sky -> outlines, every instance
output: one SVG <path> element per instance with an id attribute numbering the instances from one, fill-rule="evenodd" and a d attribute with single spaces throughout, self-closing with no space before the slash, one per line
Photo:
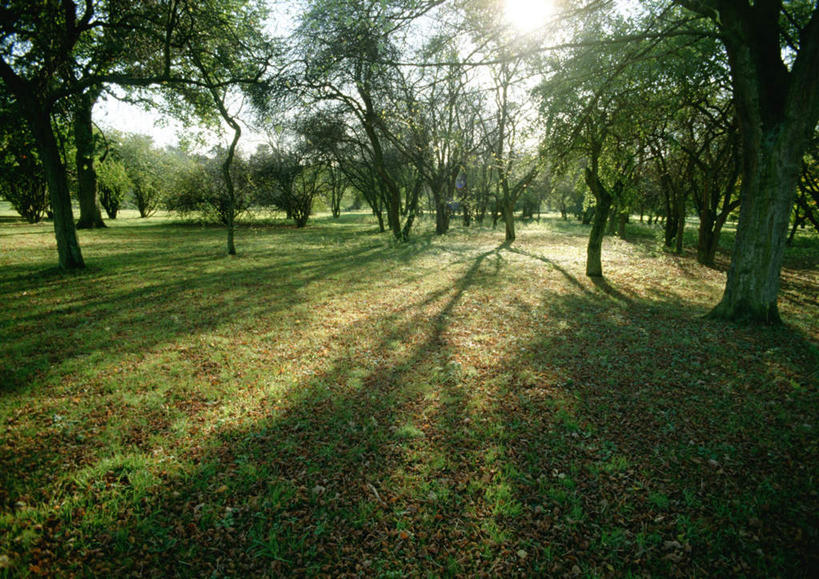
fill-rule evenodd
<path id="1" fill-rule="evenodd" d="M 209 131 L 201 127 L 187 127 L 182 123 L 170 117 L 116 99 L 109 96 L 98 102 L 93 111 L 94 122 L 104 131 L 113 130 L 125 133 L 134 133 L 151 136 L 156 146 L 161 148 L 178 145 L 181 137 L 191 141 L 200 136 L 208 145 L 199 148 L 198 152 L 206 153 L 218 143 L 226 147 L 232 138 L 232 132 L 228 129 L 221 135 L 214 131 Z M 267 141 L 266 137 L 249 126 L 246 118 L 239 118 L 243 131 L 239 146 L 243 154 L 251 155 L 259 144 Z"/>

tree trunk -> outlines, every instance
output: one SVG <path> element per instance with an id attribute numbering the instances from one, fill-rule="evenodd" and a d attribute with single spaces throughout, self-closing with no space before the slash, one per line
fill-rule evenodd
<path id="1" fill-rule="evenodd" d="M 617 222 L 617 218 L 620 212 L 609 210 L 609 217 L 607 227 L 607 235 L 613 236 L 616 232 Z"/>
<path id="2" fill-rule="evenodd" d="M 605 233 L 605 229 L 612 202 L 612 196 L 603 190 L 601 195 L 595 195 L 596 201 L 594 216 L 592 220 L 592 226 L 589 238 L 587 250 L 587 254 L 586 275 L 590 277 L 602 277 L 602 243 Z"/>
<path id="3" fill-rule="evenodd" d="M 333 219 L 339 219 L 341 211 L 342 193 L 337 191 L 334 189 L 332 193 L 331 204 L 331 209 Z"/>
<path id="4" fill-rule="evenodd" d="M 675 253 L 682 254 L 683 248 L 683 242 L 686 219 L 685 210 L 685 198 L 683 198 L 678 205 L 677 210 L 676 221 L 675 244 Z"/>
<path id="5" fill-rule="evenodd" d="M 384 225 L 383 213 L 380 209 L 378 210 L 373 209 L 373 213 L 377 218 L 380 233 L 384 233 L 386 230 L 385 223 Z"/>
<path id="6" fill-rule="evenodd" d="M 102 228 L 106 227 L 101 215 L 100 209 L 97 199 L 97 178 L 94 163 L 94 142 L 92 114 L 95 96 L 88 91 L 75 98 L 73 125 L 76 151 L 75 158 L 77 173 L 77 196 L 79 201 L 80 217 L 77 225 L 77 229 Z"/>
<path id="7" fill-rule="evenodd" d="M 799 47 L 788 68 L 782 59 L 780 19 L 781 2 L 723 2 L 719 4 L 718 18 L 710 14 L 718 26 L 727 51 L 742 143 L 742 177 L 740 215 L 733 255 L 722 300 L 709 315 L 713 318 L 777 324 L 780 320 L 777 299 L 788 224 L 799 176 L 800 165 L 819 116 L 819 14 L 814 6 L 809 21 L 799 34 Z"/>
<path id="8" fill-rule="evenodd" d="M 503 204 L 502 209 L 505 227 L 505 241 L 510 242 L 516 240 L 514 213 L 514 204 L 508 197 Z"/>
<path id="9" fill-rule="evenodd" d="M 587 251 L 586 275 L 590 277 L 602 277 L 602 242 L 605 234 L 605 230 L 613 200 L 613 196 L 609 193 L 600 181 L 596 172 L 597 168 L 597 158 L 593 153 L 592 158 L 592 166 L 594 170 L 587 168 L 585 174 L 585 180 L 595 198 L 596 202 Z"/>
<path id="10" fill-rule="evenodd" d="M 389 186 L 387 202 L 387 211 L 388 223 L 395 239 L 400 241 L 401 237 L 400 200 L 400 191 L 397 186 Z"/>
<path id="11" fill-rule="evenodd" d="M 713 256 L 709 256 L 710 250 L 713 244 L 715 218 L 714 211 L 703 204 L 702 210 L 700 212 L 700 222 L 698 232 L 697 255 L 697 260 L 701 265 L 713 266 Z"/>
<path id="12" fill-rule="evenodd" d="M 666 184 L 663 188 L 665 207 L 664 238 L 665 247 L 671 248 L 677 228 L 675 207 L 672 202 L 673 194 L 668 184 L 671 180 L 666 176 L 663 177 Z"/>
<path id="13" fill-rule="evenodd" d="M 798 205 L 795 210 L 793 224 L 789 235 L 786 242 L 786 246 L 790 247 L 792 245 L 795 234 L 797 230 L 800 226 L 804 226 L 806 219 L 805 215 L 799 215 L 799 209 Z"/>
<path id="14" fill-rule="evenodd" d="M 52 214 L 58 253 L 58 263 L 60 268 L 66 270 L 83 269 L 85 265 L 76 234 L 66 171 L 61 159 L 57 142 L 53 130 L 48 110 L 34 103 L 28 103 L 26 113 L 36 141 L 45 173 L 50 197 Z"/>
<path id="15" fill-rule="evenodd" d="M 420 198 L 423 187 L 423 180 L 417 179 L 410 198 L 407 205 L 407 217 L 402 232 L 402 240 L 407 241 L 409 240 L 410 232 L 411 229 L 417 214 L 418 202 Z"/>
<path id="16" fill-rule="evenodd" d="M 445 196 L 443 193 L 443 184 L 437 183 L 430 183 L 435 207 L 436 229 L 436 235 L 443 235 L 447 233 L 449 228 L 450 222 L 449 208 L 446 202 Z"/>
<path id="17" fill-rule="evenodd" d="M 745 151 L 746 163 L 750 165 L 744 173 L 741 198 L 740 216 L 732 259 L 722 300 L 708 316 L 712 318 L 759 322 L 769 324 L 780 322 L 777 304 L 780 271 L 782 266 L 788 225 L 799 173 L 799 164 L 783 152 L 786 147 L 781 142 L 773 145 L 760 147 L 758 151 Z M 765 135 L 771 140 L 778 140 L 775 135 Z"/>
<path id="18" fill-rule="evenodd" d="M 628 212 L 619 212 L 617 222 L 617 234 L 621 239 L 625 239 L 626 235 L 626 225 L 628 221 Z"/>
<path id="19" fill-rule="evenodd" d="M 231 168 L 237 144 L 241 135 L 241 127 L 233 121 L 231 125 L 234 130 L 234 137 L 228 150 L 228 153 L 222 167 L 227 194 L 227 201 L 228 205 L 227 210 L 227 251 L 228 255 L 236 255 L 236 250 L 234 241 L 236 205 L 235 200 L 235 190 L 231 172 Z M 227 119 L 232 122 L 232 117 Z"/>

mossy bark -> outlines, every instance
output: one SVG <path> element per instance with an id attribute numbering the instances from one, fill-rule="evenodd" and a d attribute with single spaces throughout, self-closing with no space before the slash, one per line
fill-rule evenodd
<path id="1" fill-rule="evenodd" d="M 597 174 L 597 159 L 593 157 L 591 169 L 587 168 L 585 174 L 585 180 L 595 198 L 596 203 L 592 221 L 592 225 L 587 248 L 587 254 L 586 275 L 590 277 L 602 277 L 602 243 L 605 233 L 610 211 L 614 198 L 600 180 Z"/>
<path id="2" fill-rule="evenodd" d="M 788 225 L 795 192 L 799 166 L 789 160 L 781 145 L 777 145 L 775 139 L 773 145 L 757 152 L 752 159 L 752 166 L 744 176 L 740 216 L 731 264 L 728 273 L 725 291 L 721 301 L 711 313 L 710 317 L 745 322 L 771 324 L 780 322 L 777 301 Z"/>
<path id="3" fill-rule="evenodd" d="M 771 324 L 780 322 L 777 300 L 789 218 L 795 195 L 802 158 L 819 116 L 819 14 L 814 11 L 808 24 L 801 30 L 799 48 L 790 69 L 782 62 L 779 27 L 780 8 L 777 2 L 759 2 L 755 4 L 722 2 L 718 24 L 728 54 L 741 137 L 743 158 L 740 215 L 732 260 L 723 297 L 709 317 L 745 322 Z"/>

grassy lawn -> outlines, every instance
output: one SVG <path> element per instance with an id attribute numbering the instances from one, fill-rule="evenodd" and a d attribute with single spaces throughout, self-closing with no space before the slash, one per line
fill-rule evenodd
<path id="1" fill-rule="evenodd" d="M 701 319 L 721 296 L 725 274 L 661 250 L 658 231 L 633 225 L 627 240 L 605 238 L 603 283 L 584 277 L 587 228 L 557 219 L 521 225 L 517 242 L 505 246 L 501 229 L 472 228 L 437 238 L 424 220 L 411 244 L 393 244 L 365 214 L 313 220 L 304 231 L 273 222 L 242 226 L 237 235 L 238 258 L 224 256 L 224 231 L 157 218 L 142 221 L 127 213 L 103 231 L 80 231 L 87 272 L 59 275 L 52 226 L 0 218 L 0 575 L 230 576 L 304 574 L 387 576 L 508 575 L 816 575 L 819 571 L 819 397 L 819 238 L 802 235 L 787 253 L 780 307 L 785 327 L 748 328 Z"/>

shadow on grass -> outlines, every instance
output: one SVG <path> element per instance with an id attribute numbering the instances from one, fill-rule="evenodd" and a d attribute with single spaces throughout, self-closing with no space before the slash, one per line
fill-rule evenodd
<path id="1" fill-rule="evenodd" d="M 157 369 L 141 366 L 141 359 L 152 350 L 171 363 L 180 358 L 199 375 L 213 375 L 224 362 L 210 360 L 197 351 L 176 346 L 177 341 L 215 332 L 228 338 L 244 331 L 271 331 L 284 320 L 317 314 L 314 307 L 326 293 L 337 297 L 364 287 L 386 271 L 430 249 L 427 241 L 392 248 L 370 241 L 330 248 L 295 245 L 280 253 L 259 251 L 238 259 L 215 259 L 206 243 L 184 242 L 184 254 L 167 247 L 174 236 L 161 229 L 154 236 L 142 231 L 137 236 L 141 244 L 158 248 L 154 251 L 113 254 L 98 261 L 100 269 L 69 275 L 44 275 L 39 273 L 23 278 L 4 278 L 0 284 L 5 305 L 0 330 L 0 339 L 5 345 L 0 358 L 0 397 L 9 397 L 8 404 L 23 394 L 50 400 L 37 416 L 27 416 L 39 424 L 43 433 L 0 447 L 0 484 L 0 504 L 25 491 L 31 481 L 40 481 L 36 496 L 49 494 L 49 483 L 72 469 L 87 466 L 97 451 L 93 440 L 71 440 L 74 421 L 105 425 L 99 437 L 111 429 L 126 433 L 118 445 L 145 445 L 152 435 L 168 434 L 172 427 L 160 409 L 150 410 L 151 416 L 135 413 L 119 419 L 115 427 L 108 427 L 110 409 L 93 405 L 93 399 L 105 400 L 110 391 L 107 381 L 139 383 Z M 87 399 L 87 412 L 68 423 L 62 422 L 71 411 L 71 396 Z M 166 385 L 155 384 L 149 397 L 161 396 Z M 21 464 L 25 472 L 16 472 Z"/>
<path id="2" fill-rule="evenodd" d="M 816 472 L 816 435 L 792 425 L 816 419 L 816 391 L 795 392 L 784 377 L 802 375 L 817 360 L 810 344 L 787 330 L 760 333 L 703 322 L 632 299 L 629 311 L 599 298 L 616 290 L 608 285 L 568 296 L 547 295 L 542 305 L 548 317 L 565 323 L 524 333 L 527 339 L 509 358 L 483 370 L 461 364 L 451 334 L 466 291 L 502 289 L 503 281 L 491 264 L 507 246 L 479 255 L 447 294 L 435 293 L 397 313 L 361 323 L 362 332 L 375 325 L 379 330 L 368 349 L 380 355 L 371 366 L 358 366 L 357 347 L 339 357 L 330 370 L 295 386 L 297 402 L 279 409 L 272 399 L 246 429 L 222 430 L 203 446 L 201 467 L 151 496 L 126 532 L 109 538 L 102 546 L 130 570 L 141 556 L 133 545 L 148 545 L 150 566 L 154 572 L 307 574 L 476 573 L 489 569 L 498 574 L 606 573 L 729 573 L 790 574 L 815 569 L 816 497 L 810 493 Z M 768 354 L 786 338 L 791 347 Z"/>
<path id="3" fill-rule="evenodd" d="M 348 574 L 467 575 L 628 574 L 800 574 L 815 568 L 817 498 L 813 489 L 818 450 L 812 429 L 817 415 L 816 388 L 804 377 L 819 361 L 812 345 L 791 330 L 747 330 L 694 319 L 677 305 L 627 295 L 627 289 L 589 283 L 547 259 L 504 245 L 472 256 L 462 255 L 452 285 L 417 296 L 389 312 L 374 312 L 342 329 L 340 350 L 323 368 L 267 394 L 239 426 L 219 427 L 197 439 L 181 472 L 158 470 L 154 484 L 136 491 L 141 468 L 125 460 L 97 467 L 91 484 L 103 484 L 99 496 L 76 484 L 63 489 L 66 496 L 86 493 L 85 503 L 69 504 L 44 527 L 38 548 L 55 554 L 52 571 L 146 575 Z M 390 263 L 365 246 L 297 259 L 282 268 L 281 280 L 314 285 L 327 276 L 348 276 L 348 283 L 375 284 L 372 268 Z M 548 292 L 532 305 L 509 298 L 507 252 L 525 254 L 549 265 L 569 293 Z M 230 282 L 255 295 L 273 279 L 261 266 L 231 273 Z M 490 327 L 505 321 L 504 331 L 476 343 L 481 326 L 467 326 L 467 317 L 477 309 Z M 99 500 L 113 510 L 105 519 L 92 514 Z M 414 259 L 411 248 L 401 248 L 394 259 Z M 310 264 L 302 277 L 296 276 L 297 262 Z M 248 318 L 259 314 L 248 294 Z M 162 295 L 148 293 L 140 308 Z M 204 285 L 215 293 L 232 285 Z M 487 360 L 482 351 L 507 352 Z M 487 302 L 474 301 L 475 294 L 491 297 Z"/>
<path id="4" fill-rule="evenodd" d="M 343 242 L 327 249 L 318 232 L 303 235 L 284 251 L 276 247 L 276 236 L 269 237 L 269 250 L 259 246 L 235 260 L 222 258 L 212 245 L 212 236 L 163 228 L 157 231 L 121 229 L 92 250 L 106 253 L 84 272 L 65 274 L 53 269 L 16 273 L 7 268 L 0 283 L 0 297 L 4 299 L 3 327 L 15 333 L 4 337 L 7 347 L 0 370 L 4 392 L 14 391 L 44 377 L 43 373 L 74 358 L 98 354 L 104 359 L 104 351 L 135 352 L 226 324 L 252 323 L 260 316 L 269 316 L 298 305 L 299 295 L 312 285 L 343 278 L 347 292 L 358 285 L 361 279 L 412 259 L 430 249 L 430 236 L 386 249 L 382 243 L 332 233 Z M 129 239 L 135 236 L 138 242 L 117 253 L 105 244 L 118 245 L 112 238 Z M 259 291 L 270 292 L 271 301 L 257 300 Z M 41 301 L 49 306 L 35 307 Z M 73 286 L 67 292 L 64 284 Z M 179 254 L 177 247 L 187 250 Z"/>
<path id="5" fill-rule="evenodd" d="M 246 428 L 220 429 L 194 452 L 197 468 L 179 478 L 172 476 L 145 499 L 115 532 L 103 532 L 85 570 L 115 558 L 111 573 L 132 572 L 147 561 L 152 573 L 268 573 L 272 574 L 397 572 L 418 562 L 441 570 L 451 556 L 453 566 L 460 554 L 446 542 L 461 543 L 469 539 L 448 517 L 452 508 L 467 517 L 456 486 L 465 487 L 468 478 L 453 479 L 452 466 L 465 452 L 478 461 L 481 449 L 459 431 L 470 402 L 470 393 L 458 384 L 462 371 L 446 335 L 466 291 L 495 286 L 497 279 L 485 262 L 501 248 L 478 255 L 452 287 L 433 292 L 389 314 L 365 319 L 342 332 L 350 342 L 329 368 L 288 387 L 287 402 L 271 397 L 263 401 Z M 133 475 L 126 466 L 106 475 L 118 489 L 127 488 Z M 53 546 L 48 536 L 44 540 L 63 561 L 75 559 L 65 541 Z M 424 531 L 411 529 L 419 517 L 426 521 Z M 350 556 L 350 550 L 371 554 L 369 560 Z M 71 520 L 75 528 L 82 528 L 82 520 Z M 215 557 L 203 553 L 214 550 L 223 553 Z"/>
<path id="6" fill-rule="evenodd" d="M 538 556 L 561 561 L 557 573 L 576 563 L 583 573 L 597 574 L 612 564 L 616 573 L 691 574 L 811 575 L 819 569 L 819 561 L 814 546 L 819 538 L 819 499 L 811 487 L 819 471 L 819 447 L 813 426 L 819 413 L 815 368 L 819 363 L 816 346 L 791 328 L 749 329 L 694 319 L 674 306 L 665 310 L 659 303 L 627 298 L 608 284 L 595 284 L 601 292 L 628 301 L 630 308 L 605 307 L 596 295 L 552 296 L 542 304 L 549 317 L 564 321 L 564 329 L 540 331 L 506 365 L 524 370 L 503 384 L 498 396 L 497 422 L 511 426 L 504 438 L 518 500 L 542 515 L 518 518 L 517 535 L 535 537 L 550 547 Z"/>

